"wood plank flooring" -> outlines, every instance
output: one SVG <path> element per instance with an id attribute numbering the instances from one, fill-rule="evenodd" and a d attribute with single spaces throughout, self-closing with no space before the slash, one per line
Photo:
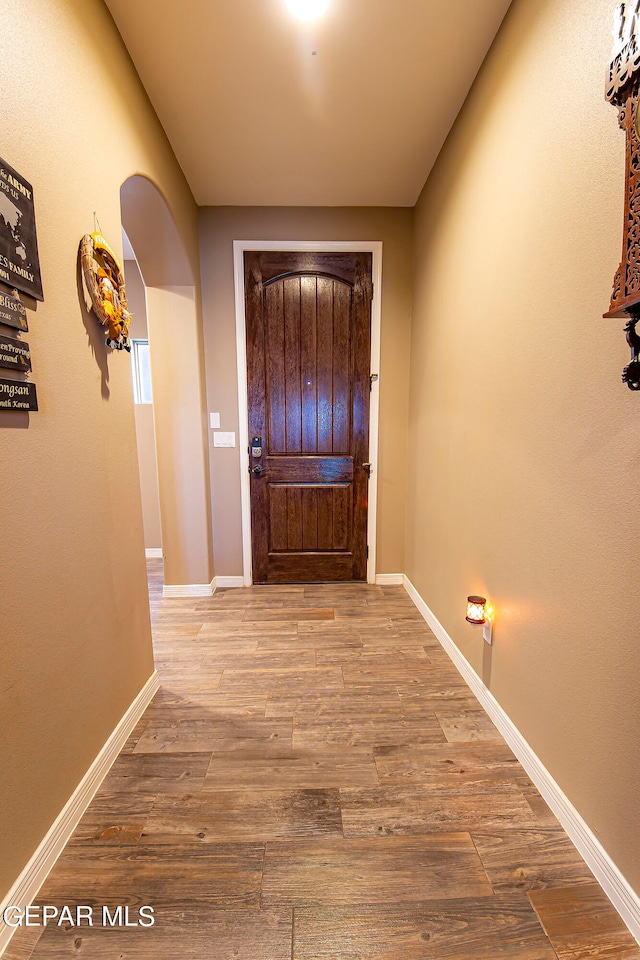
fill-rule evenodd
<path id="1" fill-rule="evenodd" d="M 525 773 L 438 644 L 402 588 L 350 584 L 259 587 L 218 591 L 212 599 L 162 600 L 162 562 L 150 561 L 150 589 L 156 658 L 162 686 L 113 767 L 39 895 L 39 904 L 94 906 L 96 925 L 20 929 L 6 955 L 7 960 L 61 960 L 68 957 L 138 960 L 468 960 L 640 960 L 639 949 Z M 133 920 L 141 904 L 155 908 L 154 927 L 102 927 L 99 909 L 128 904 Z"/>

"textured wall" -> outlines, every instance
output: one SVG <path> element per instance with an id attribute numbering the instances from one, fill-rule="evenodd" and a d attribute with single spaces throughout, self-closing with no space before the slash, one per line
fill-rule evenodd
<path id="1" fill-rule="evenodd" d="M 233 277 L 233 240 L 274 240 L 383 241 L 382 315 L 380 385 L 380 443 L 377 562 L 377 573 L 400 573 L 404 567 L 403 528 L 406 473 L 409 345 L 410 328 L 411 210 L 394 208 L 327 208 L 212 207 L 200 209 L 201 263 L 209 411 L 221 412 L 221 430 L 238 432 L 235 312 Z M 225 576 L 242 574 L 242 549 L 239 468 L 239 450 L 211 449 L 212 501 L 216 573 Z"/>
<path id="2" fill-rule="evenodd" d="M 155 181 L 170 205 L 191 262 L 193 275 L 198 276 L 197 225 L 194 202 L 102 0 L 7 0 L 3 8 L 0 79 L 3 94 L 1 155 L 34 185 L 45 302 L 30 311 L 30 342 L 41 411 L 30 415 L 0 413 L 0 470 L 2 534 L 0 541 L 0 584 L 2 667 L 0 674 L 0 810 L 0 898 L 8 890 L 153 669 L 145 579 L 144 552 L 129 358 L 126 354 L 107 352 L 96 320 L 81 309 L 77 281 L 77 253 L 80 236 L 94 228 L 94 210 L 109 241 L 118 249 L 120 233 L 120 186 L 132 173 L 143 173 Z"/>
<path id="3" fill-rule="evenodd" d="M 603 320 L 620 254 L 623 207 L 624 141 L 615 110 L 604 101 L 604 76 L 611 45 L 614 0 L 516 0 L 417 206 L 410 420 L 412 447 L 407 516 L 407 574 L 635 888 L 640 891 L 640 739 L 638 630 L 640 562 L 636 533 L 640 479 L 640 398 L 620 383 L 621 369 L 629 359 L 620 321 Z M 498 609 L 492 649 L 463 620 L 467 593 L 488 594 Z"/>

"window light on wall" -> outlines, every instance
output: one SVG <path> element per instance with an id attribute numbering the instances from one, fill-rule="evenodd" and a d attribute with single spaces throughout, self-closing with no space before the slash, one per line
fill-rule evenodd
<path id="1" fill-rule="evenodd" d="M 131 343 L 131 356 L 134 403 L 139 404 L 152 404 L 152 397 L 149 346 L 149 340 L 133 339 Z"/>

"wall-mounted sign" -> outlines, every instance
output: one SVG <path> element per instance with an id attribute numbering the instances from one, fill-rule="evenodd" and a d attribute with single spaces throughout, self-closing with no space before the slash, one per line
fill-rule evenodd
<path id="1" fill-rule="evenodd" d="M 38 409 L 36 390 L 35 384 L 28 382 L 4 379 L 0 379 L 0 410 L 6 409 L 24 411 L 37 411 Z"/>
<path id="2" fill-rule="evenodd" d="M 31 357 L 28 343 L 16 339 L 0 336 L 0 367 L 26 372 L 31 371 Z"/>
<path id="3" fill-rule="evenodd" d="M 32 186 L 9 165 L 0 158 L 0 280 L 42 301 L 43 297 L 37 242 L 34 199 Z"/>
<path id="4" fill-rule="evenodd" d="M 0 323 L 26 332 L 28 329 L 27 314 L 25 306 L 19 298 L 9 294 L 0 291 Z"/>

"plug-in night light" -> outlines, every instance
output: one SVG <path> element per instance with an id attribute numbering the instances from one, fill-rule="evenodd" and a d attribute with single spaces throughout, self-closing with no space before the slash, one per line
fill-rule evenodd
<path id="1" fill-rule="evenodd" d="M 304 20 L 313 20 L 318 18 L 326 12 L 329 6 L 329 0 L 286 0 L 287 7 L 294 16 Z"/>
<path id="2" fill-rule="evenodd" d="M 478 596 L 469 596 L 467 599 L 467 614 L 465 619 L 472 624 L 477 625 L 483 625 L 483 636 L 485 641 L 490 644 L 492 643 L 492 637 L 493 625 L 495 618 L 495 614 L 493 606 L 486 598 Z"/>
<path id="3" fill-rule="evenodd" d="M 471 623 L 476 624 L 481 624 L 485 623 L 485 610 L 486 598 L 477 596 L 469 596 L 467 599 L 467 609 L 466 620 Z"/>

